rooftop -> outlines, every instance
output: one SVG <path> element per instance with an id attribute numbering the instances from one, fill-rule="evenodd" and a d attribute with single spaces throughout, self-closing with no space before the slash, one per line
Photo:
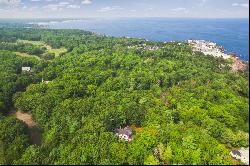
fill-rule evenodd
<path id="1" fill-rule="evenodd" d="M 128 127 L 126 127 L 122 129 L 120 128 L 121 129 L 116 129 L 116 133 L 120 135 L 120 134 L 124 134 L 130 137 L 132 136 L 132 129 L 131 128 L 127 126 Z"/>

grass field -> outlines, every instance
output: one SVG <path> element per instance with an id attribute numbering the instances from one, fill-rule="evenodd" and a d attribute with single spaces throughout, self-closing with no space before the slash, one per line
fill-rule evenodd
<path id="1" fill-rule="evenodd" d="M 31 57 L 33 57 L 39 59 L 40 59 L 40 57 L 33 55 L 27 54 L 29 53 L 16 52 L 15 52 L 17 56 Z"/>
<path id="2" fill-rule="evenodd" d="M 20 43 L 29 43 L 34 45 L 43 46 L 47 44 L 41 41 L 36 41 L 22 40 L 18 39 L 17 42 Z"/>
<path id="3" fill-rule="evenodd" d="M 53 48 L 49 49 L 48 50 L 49 53 L 54 53 L 56 57 L 59 56 L 60 53 L 64 53 L 68 51 L 67 50 L 66 48 L 52 49 Z"/>
<path id="4" fill-rule="evenodd" d="M 58 49 L 55 49 L 48 45 L 44 42 L 40 41 L 36 41 L 22 40 L 17 40 L 17 42 L 22 43 L 28 43 L 42 47 L 46 47 L 47 48 L 47 52 L 50 53 L 54 53 L 56 57 L 59 56 L 60 53 L 64 53 L 67 52 L 67 49 L 63 47 Z"/>

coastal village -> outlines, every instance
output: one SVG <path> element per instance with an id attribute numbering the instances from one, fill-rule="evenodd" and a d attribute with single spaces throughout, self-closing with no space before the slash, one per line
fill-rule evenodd
<path id="1" fill-rule="evenodd" d="M 212 55 L 216 57 L 223 57 L 225 59 L 229 59 L 230 57 L 231 56 L 225 53 L 224 52 L 224 51 L 223 47 L 215 45 L 217 44 L 215 43 L 203 40 L 188 40 L 188 43 L 192 46 L 193 50 L 194 51 L 198 51 L 202 52 L 206 55 Z"/>
<path id="2" fill-rule="evenodd" d="M 126 47 L 129 49 L 138 49 L 136 50 L 141 49 L 151 51 L 155 51 L 161 48 L 162 48 L 162 47 L 150 45 L 148 45 L 144 43 L 144 44 L 137 45 L 131 46 Z"/>
<path id="3" fill-rule="evenodd" d="M 206 55 L 211 55 L 217 57 L 221 57 L 225 59 L 229 59 L 232 60 L 233 63 L 232 63 L 231 67 L 233 71 L 248 71 L 249 65 L 248 61 L 244 61 L 240 60 L 238 56 L 237 56 L 233 53 L 225 53 L 223 47 L 217 45 L 216 43 L 208 41 L 202 40 L 188 40 L 187 43 L 191 46 L 193 51 L 198 51 L 203 53 Z"/>
<path id="4" fill-rule="evenodd" d="M 225 53 L 225 51 L 223 47 L 216 44 L 216 43 L 204 40 L 187 40 L 187 43 L 191 46 L 193 51 L 198 52 L 196 51 L 204 53 L 206 55 L 210 55 L 216 57 L 221 57 L 225 59 L 232 60 L 232 66 L 231 64 L 232 71 L 248 71 L 249 67 L 249 65 L 248 61 L 242 61 L 236 54 L 232 53 Z M 139 49 L 151 51 L 155 51 L 160 49 L 164 47 L 162 47 L 154 45 L 149 45 L 145 43 L 143 44 L 128 46 L 126 47 L 129 49 L 135 49 L 139 50 Z M 183 44 L 179 42 L 178 45 L 179 45 Z M 173 42 L 175 41 L 170 41 Z M 168 42 L 163 42 L 166 43 Z"/>

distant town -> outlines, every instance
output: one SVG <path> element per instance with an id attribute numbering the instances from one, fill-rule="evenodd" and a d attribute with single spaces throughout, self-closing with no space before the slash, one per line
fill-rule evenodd
<path id="1" fill-rule="evenodd" d="M 218 46 L 216 43 L 208 41 L 202 40 L 188 40 L 187 42 L 192 46 L 192 50 L 194 51 L 198 51 L 203 53 L 206 55 L 211 55 L 215 57 L 221 57 L 225 59 L 231 59 L 233 62 L 232 66 L 231 66 L 233 71 L 244 70 L 245 70 L 249 67 L 248 62 L 249 61 L 244 61 L 240 60 L 238 56 L 234 53 L 225 53 L 225 51 L 223 47 L 222 46 Z"/>

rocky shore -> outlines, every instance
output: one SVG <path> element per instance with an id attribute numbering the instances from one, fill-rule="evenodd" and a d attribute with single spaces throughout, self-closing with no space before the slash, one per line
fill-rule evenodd
<path id="1" fill-rule="evenodd" d="M 249 71 L 249 63 L 250 62 L 241 60 L 236 54 L 232 53 L 226 53 L 224 52 L 224 48 L 221 46 L 219 46 L 215 43 L 209 41 L 201 40 L 187 40 L 188 44 L 191 46 L 193 51 L 198 51 L 204 53 L 205 55 L 209 55 L 217 57 L 221 57 L 225 59 L 229 59 L 232 60 L 232 64 L 231 65 L 232 71 Z"/>

